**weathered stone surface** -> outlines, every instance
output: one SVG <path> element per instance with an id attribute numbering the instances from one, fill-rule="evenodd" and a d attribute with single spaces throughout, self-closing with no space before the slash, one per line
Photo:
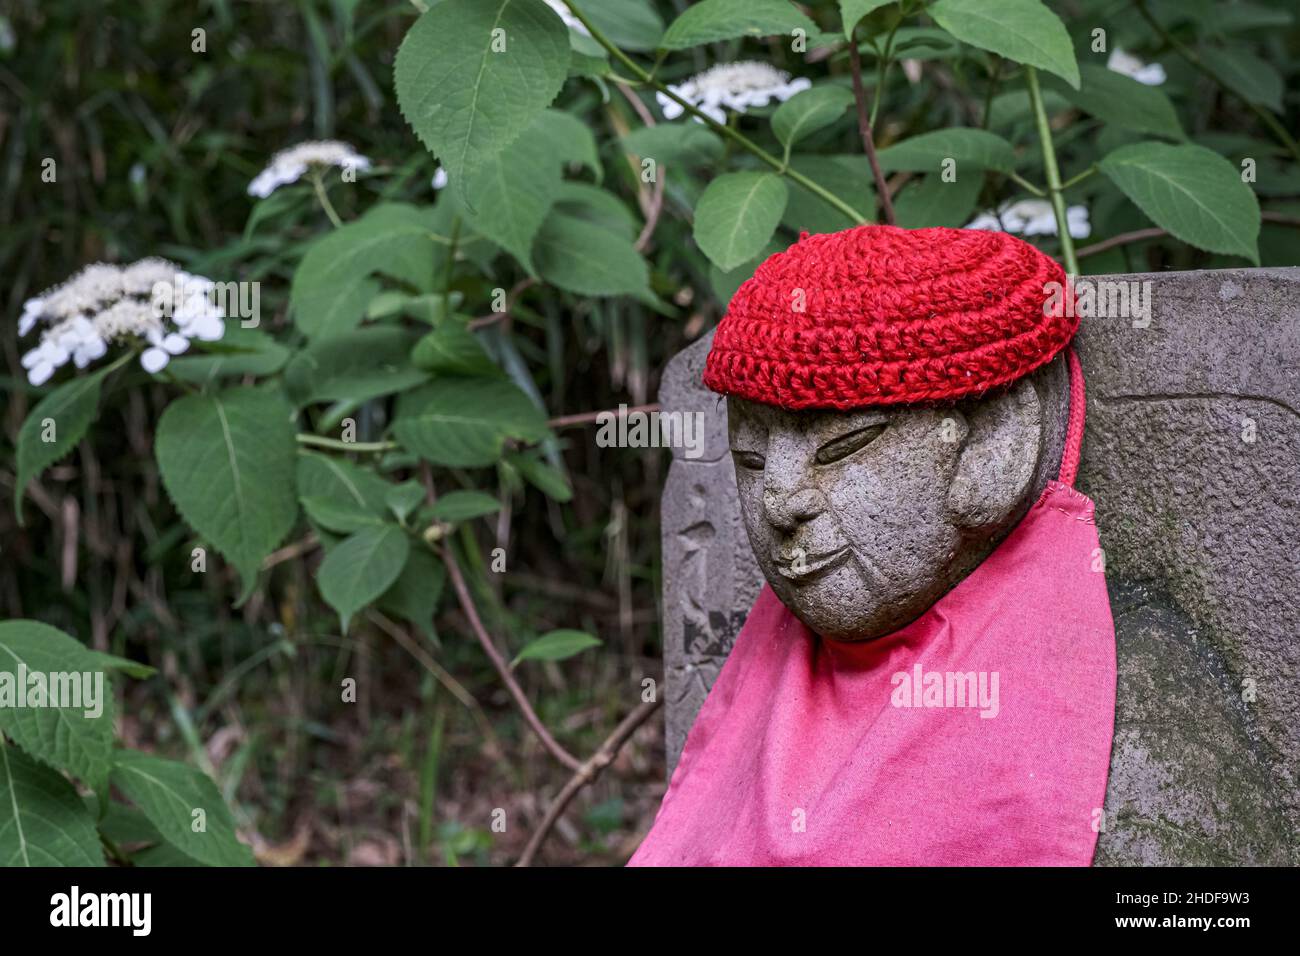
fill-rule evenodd
<path id="1" fill-rule="evenodd" d="M 1084 319 L 1077 344 L 1088 382 L 1088 421 L 1079 486 L 1095 500 L 1117 628 L 1120 682 L 1107 811 L 1098 864 L 1300 862 L 1300 583 L 1295 546 L 1300 518 L 1300 268 L 1113 276 L 1109 280 L 1150 281 L 1153 313 L 1149 324 L 1125 319 Z M 741 522 L 727 440 L 725 402 L 699 385 L 709 341 L 705 338 L 678 354 L 666 371 L 660 397 L 665 410 L 698 410 L 706 415 L 706 453 L 701 459 L 674 458 L 663 500 L 665 661 L 669 768 L 762 582 Z"/>

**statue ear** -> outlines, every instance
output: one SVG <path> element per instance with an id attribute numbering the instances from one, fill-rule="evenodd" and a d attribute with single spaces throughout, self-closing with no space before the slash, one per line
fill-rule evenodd
<path id="1" fill-rule="evenodd" d="M 1042 450 L 1042 409 L 1036 390 L 1028 380 L 1023 380 L 1001 394 L 974 402 L 966 410 L 967 434 L 947 496 L 947 510 L 959 526 L 972 529 L 996 526 L 1007 520 L 1022 502 L 1035 473 Z"/>

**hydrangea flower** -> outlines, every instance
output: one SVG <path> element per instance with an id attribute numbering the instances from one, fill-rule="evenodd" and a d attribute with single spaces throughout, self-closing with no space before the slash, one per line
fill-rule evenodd
<path id="1" fill-rule="evenodd" d="M 1148 64 L 1118 47 L 1114 47 L 1107 61 L 1107 69 L 1128 76 L 1145 85 L 1152 86 L 1162 85 L 1166 80 L 1166 74 L 1162 65 L 1158 63 Z"/>
<path id="2" fill-rule="evenodd" d="M 367 170 L 371 167 L 371 160 L 358 153 L 348 144 L 337 141 L 312 141 L 302 143 L 275 154 L 269 166 L 265 169 L 249 184 L 248 194 L 264 199 L 277 188 L 297 181 L 312 167 L 338 167 L 342 169 Z"/>
<path id="3" fill-rule="evenodd" d="M 560 17 L 567 27 L 585 36 L 590 36 L 589 30 L 572 13 L 563 0 L 545 0 L 546 4 Z"/>
<path id="4" fill-rule="evenodd" d="M 679 85 L 668 87 L 672 92 L 720 124 L 726 122 L 726 109 L 743 114 L 750 107 L 767 106 L 773 99 L 782 102 L 811 86 L 811 80 L 805 77 L 791 78 L 789 74 L 768 64 L 756 61 L 742 61 L 716 66 Z M 682 115 L 685 108 L 662 93 L 658 93 L 657 98 L 665 118 L 671 121 Z"/>
<path id="5" fill-rule="evenodd" d="M 1028 199 L 1001 205 L 998 216 L 991 212 L 983 212 L 964 228 L 991 231 L 1002 231 L 1004 227 L 1007 232 L 1028 236 L 1045 235 L 1057 235 L 1057 224 L 1051 203 L 1043 199 Z M 1067 227 L 1071 236 L 1076 239 L 1087 238 L 1090 234 L 1089 212 L 1085 206 L 1071 206 L 1066 209 Z"/>
<path id="6" fill-rule="evenodd" d="M 39 344 L 22 356 L 21 362 L 33 387 L 46 383 L 57 369 L 71 361 L 81 369 L 107 354 L 109 344 L 133 338 L 149 343 L 141 355 L 141 366 L 153 375 L 162 370 L 173 356 L 185 352 L 193 338 L 211 342 L 222 338 L 225 328 L 222 311 L 213 300 L 214 283 L 210 279 L 185 272 L 174 264 L 160 258 L 147 258 L 123 267 L 99 263 L 90 265 L 62 284 L 25 302 L 18 329 L 21 338 L 43 325 Z"/>

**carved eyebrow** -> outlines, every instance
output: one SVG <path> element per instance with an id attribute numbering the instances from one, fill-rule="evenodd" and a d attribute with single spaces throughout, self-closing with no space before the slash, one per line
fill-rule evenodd
<path id="1" fill-rule="evenodd" d="M 843 459 L 865 447 L 877 438 L 887 428 L 888 420 L 882 417 L 876 420 L 863 423 L 822 444 L 815 455 L 815 461 L 819 464 L 830 464 Z"/>

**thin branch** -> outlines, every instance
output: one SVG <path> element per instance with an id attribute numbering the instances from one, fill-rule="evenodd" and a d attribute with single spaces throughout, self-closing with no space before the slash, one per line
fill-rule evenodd
<path id="1" fill-rule="evenodd" d="M 444 547 L 439 550 L 462 610 L 474 633 L 514 701 L 525 721 L 541 741 L 545 749 L 561 763 L 575 771 L 582 766 L 580 761 L 555 740 L 535 712 L 519 684 L 515 679 L 507 663 L 483 625 L 451 547 Z"/>
<path id="2" fill-rule="evenodd" d="M 660 406 L 656 403 L 627 408 L 613 409 L 582 413 L 550 419 L 547 423 L 549 427 L 556 429 L 591 424 L 599 421 L 601 416 L 608 415 L 621 416 L 634 413 L 647 413 L 659 411 Z"/>
<path id="3" fill-rule="evenodd" d="M 470 711 L 481 731 L 495 752 L 500 753 L 501 748 L 490 723 L 477 701 L 469 691 L 462 685 L 421 646 L 407 635 L 402 627 L 377 610 L 371 609 L 368 613 L 369 619 L 424 667 L 445 688 Z"/>
<path id="4" fill-rule="evenodd" d="M 656 228 L 663 209 L 665 190 L 665 178 L 657 173 L 647 199 L 641 199 L 641 204 L 645 218 L 645 223 L 634 245 L 638 252 L 644 252 Z M 655 118 L 638 96 L 624 84 L 617 84 L 618 89 L 631 105 L 646 127 L 651 128 L 657 125 Z M 638 198 L 642 197 L 646 190 L 638 189 Z M 639 168 L 634 168 L 634 174 L 639 174 Z"/>
<path id="5" fill-rule="evenodd" d="M 1078 259 L 1104 252 L 1110 249 L 1137 242 L 1168 236 L 1168 231 L 1158 227 L 1150 227 L 1119 234 L 1079 249 L 1076 254 Z M 1262 220 L 1288 226 L 1300 227 L 1300 217 L 1266 211 L 1261 213 Z"/>
<path id="6" fill-rule="evenodd" d="M 514 307 L 520 295 L 537 282 L 531 277 L 527 277 L 518 282 L 506 295 L 504 311 L 488 313 L 470 320 L 467 326 L 470 331 L 490 326 L 499 322 L 508 322 L 512 320 Z"/>
<path id="7" fill-rule="evenodd" d="M 657 694 L 655 699 L 641 704 L 625 718 L 599 748 L 596 753 L 578 768 L 550 805 L 542 822 L 530 839 L 517 865 L 521 867 L 531 866 L 549 833 L 571 801 L 582 788 L 595 781 L 616 756 L 628 739 L 661 705 L 661 700 Z"/>
<path id="8" fill-rule="evenodd" d="M 868 111 L 865 92 L 862 81 L 862 69 L 860 52 L 856 43 L 850 38 L 849 47 L 849 59 L 860 134 L 865 152 L 870 165 L 875 182 L 877 194 L 885 222 L 891 225 L 895 225 L 896 220 L 888 187 L 879 164 L 874 143 L 872 124 Z"/>
<path id="9" fill-rule="evenodd" d="M 296 559 L 316 549 L 320 543 L 314 534 L 310 533 L 299 541 L 283 547 L 267 556 L 261 564 L 261 570 L 267 570 L 279 564 Z"/>

